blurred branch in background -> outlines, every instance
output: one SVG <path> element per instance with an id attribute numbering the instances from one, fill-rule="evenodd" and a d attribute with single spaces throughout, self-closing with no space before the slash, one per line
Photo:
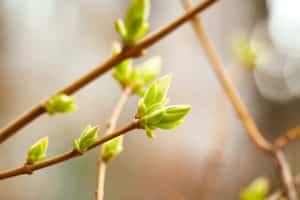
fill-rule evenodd
<path id="1" fill-rule="evenodd" d="M 273 158 L 278 168 L 279 173 L 284 188 L 285 194 L 289 200 L 296 200 L 298 199 L 296 191 L 289 165 L 285 157 L 283 152 L 280 150 L 273 149 L 272 145 L 265 139 L 258 129 L 255 123 L 243 102 L 240 98 L 238 92 L 234 86 L 230 79 L 227 75 L 217 55 L 201 22 L 197 17 L 192 17 L 192 23 L 198 37 L 198 38 L 202 44 L 204 49 L 221 84 L 224 90 L 231 102 L 239 116 L 244 126 L 247 130 L 248 135 L 254 144 L 265 153 Z M 189 9 L 191 6 L 189 0 L 181 0 L 182 3 L 185 9 Z"/>
<path id="2" fill-rule="evenodd" d="M 109 135 L 113 132 L 116 127 L 118 120 L 123 109 L 131 93 L 132 89 L 128 86 L 129 87 L 124 88 L 120 97 L 113 111 L 108 123 L 108 128 L 104 134 L 105 135 Z M 101 150 L 99 153 L 98 167 L 97 180 L 96 200 L 100 200 L 104 199 L 104 188 L 105 184 L 106 168 L 106 161 L 104 161 L 101 155 Z"/>

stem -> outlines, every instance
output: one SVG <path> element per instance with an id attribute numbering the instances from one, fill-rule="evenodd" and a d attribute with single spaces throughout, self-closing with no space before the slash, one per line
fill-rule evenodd
<path id="1" fill-rule="evenodd" d="M 290 200 L 296 200 L 298 199 L 296 190 L 295 186 L 288 162 L 286 159 L 282 150 L 276 150 L 274 154 L 274 158 L 278 168 L 280 176 L 281 176 L 282 183 L 285 193 L 286 197 Z"/>
<path id="2" fill-rule="evenodd" d="M 237 91 L 232 82 L 226 73 L 217 55 L 201 22 L 199 18 L 193 17 L 192 20 L 192 24 L 208 58 L 211 63 L 214 70 L 220 83 L 235 109 L 239 117 L 247 131 L 248 134 L 252 141 L 262 150 L 268 153 L 272 152 L 271 144 L 266 141 L 256 126 L 256 125 L 245 105 L 242 101 Z M 185 9 L 190 9 L 190 0 L 181 0 L 183 5 Z"/>
<path id="3" fill-rule="evenodd" d="M 282 194 L 282 190 L 280 189 L 277 190 L 270 195 L 267 199 L 268 200 L 278 200 L 279 196 L 280 198 Z M 299 174 L 295 176 L 293 182 L 295 186 L 295 187 L 299 187 L 300 185 L 300 174 Z"/>
<path id="4" fill-rule="evenodd" d="M 131 87 L 127 86 L 129 87 L 125 87 L 120 98 L 117 103 L 109 120 L 108 124 L 108 128 L 104 135 L 109 135 L 112 133 L 116 126 L 118 120 L 120 116 L 120 114 L 124 107 L 130 95 L 132 90 Z M 96 198 L 96 200 L 103 200 L 104 196 L 104 189 L 106 170 L 106 163 L 105 161 L 101 159 L 101 149 L 99 154 L 100 156 L 98 163 L 97 183 Z"/>
<path id="5" fill-rule="evenodd" d="M 8 178 L 25 174 L 32 174 L 34 171 L 49 167 L 66 161 L 83 155 L 75 150 L 73 150 L 59 155 L 55 157 L 33 164 L 30 165 L 26 164 L 18 168 L 2 172 L 0 172 L 0 180 Z M 108 135 L 105 135 L 99 138 L 94 144 L 89 147 L 87 151 L 88 151 L 110 140 L 126 133 L 132 130 L 139 128 L 139 121 L 133 121 L 122 128 L 117 130 L 112 133 Z"/>
<path id="6" fill-rule="evenodd" d="M 232 104 L 239 116 L 241 121 L 246 129 L 249 137 L 256 146 L 261 150 L 274 158 L 275 161 L 278 167 L 281 178 L 282 183 L 284 187 L 286 195 L 289 200 L 298 200 L 296 193 L 295 187 L 292 181 L 291 174 L 288 163 L 285 158 L 283 152 L 279 150 L 274 150 L 272 145 L 264 138 L 258 129 L 253 119 L 247 109 L 241 98 L 240 98 L 237 90 L 234 86 L 231 80 L 226 73 L 217 55 L 201 22 L 197 17 L 192 17 L 192 24 L 208 58 L 210 61 L 219 81 Z M 185 9 L 189 9 L 190 5 L 190 0 L 181 0 L 182 3 Z"/>
<path id="7" fill-rule="evenodd" d="M 289 143 L 293 141 L 297 138 L 300 137 L 300 124 L 299 126 L 295 126 L 297 127 L 291 129 L 284 133 L 276 139 L 274 145 L 275 143 L 275 146 L 281 149 L 282 148 L 286 147 Z"/>
<path id="8" fill-rule="evenodd" d="M 140 55 L 143 50 L 151 46 L 175 30 L 190 19 L 198 13 L 201 12 L 218 0 L 207 0 L 204 2 L 199 4 L 157 32 L 151 35 L 134 46 L 130 48 L 124 48 L 121 53 L 108 59 L 108 60 L 80 78 L 64 88 L 58 91 L 53 95 L 45 101 L 43 101 L 35 106 L 30 110 L 26 112 L 15 120 L 11 122 L 0 130 L 0 143 L 4 142 L 8 138 L 15 134 L 19 130 L 37 118 L 44 113 L 45 113 L 44 104 L 55 95 L 63 93 L 69 95 L 74 93 L 105 73 L 125 59 L 136 56 Z"/>

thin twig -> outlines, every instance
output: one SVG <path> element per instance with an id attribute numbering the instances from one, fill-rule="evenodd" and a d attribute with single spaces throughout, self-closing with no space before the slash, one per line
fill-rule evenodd
<path id="1" fill-rule="evenodd" d="M 241 98 L 240 98 L 237 90 L 234 86 L 231 80 L 225 71 L 216 53 L 202 24 L 200 19 L 196 17 L 192 17 L 192 23 L 198 37 L 203 47 L 206 54 L 210 61 L 219 81 L 232 104 L 238 114 L 240 118 L 242 123 L 246 129 L 249 136 L 253 143 L 261 150 L 274 158 L 276 165 L 277 163 L 279 173 L 281 177 L 282 183 L 285 190 L 286 195 L 289 200 L 297 200 L 296 190 L 294 185 L 292 182 L 291 174 L 288 163 L 286 160 L 282 151 L 273 149 L 273 145 L 268 142 L 263 136 L 258 129 L 253 119 L 247 109 Z M 189 0 L 181 0 L 182 3 L 185 9 L 189 9 L 191 5 Z"/>
<path id="2" fill-rule="evenodd" d="M 161 29 L 157 32 L 151 35 L 133 47 L 124 49 L 121 53 L 108 59 L 107 61 L 69 85 L 62 89 L 58 91 L 53 95 L 49 98 L 36 105 L 30 110 L 26 112 L 20 116 L 15 120 L 11 122 L 0 130 L 0 143 L 1 143 L 21 129 L 44 113 L 45 113 L 44 105 L 50 98 L 58 94 L 64 93 L 65 94 L 70 95 L 82 88 L 98 77 L 102 75 L 125 59 L 127 58 L 139 56 L 143 50 L 151 46 L 175 30 L 187 21 L 198 13 L 201 12 L 218 0 L 206 0 L 205 2 L 201 3 L 188 11 L 184 14 L 166 26 Z"/>
<path id="3" fill-rule="evenodd" d="M 248 134 L 254 143 L 262 150 L 268 153 L 272 152 L 271 144 L 267 141 L 265 139 L 257 128 L 255 123 L 251 116 L 246 107 L 239 96 L 237 91 L 232 82 L 224 70 L 224 68 L 221 63 L 217 56 L 215 51 L 213 48 L 208 36 L 203 27 L 201 20 L 194 16 L 192 19 L 193 26 L 200 41 L 205 51 L 220 82 L 236 111 L 242 122 L 248 132 Z M 189 0 L 181 0 L 183 5 L 184 5 L 185 9 L 189 9 L 191 6 Z"/>
<path id="4" fill-rule="evenodd" d="M 277 190 L 270 195 L 269 196 L 267 199 L 268 200 L 278 200 L 279 198 L 279 196 L 280 198 L 282 194 L 282 190 L 280 189 Z M 293 181 L 295 186 L 298 187 L 300 186 L 300 174 L 299 174 L 294 177 L 294 181 Z"/>
<path id="5" fill-rule="evenodd" d="M 104 135 L 109 135 L 113 132 L 116 127 L 118 120 L 123 109 L 130 95 L 132 90 L 131 87 L 127 86 L 129 87 L 125 87 L 120 98 L 119 99 L 117 103 L 109 120 L 108 124 L 108 128 Z M 99 154 L 100 156 L 100 157 L 98 161 L 98 166 L 97 181 L 96 200 L 103 200 L 104 196 L 104 188 L 106 172 L 106 163 L 102 158 L 101 160 L 101 150 Z"/>
<path id="6" fill-rule="evenodd" d="M 26 164 L 18 168 L 6 171 L 0 172 L 0 180 L 5 179 L 11 177 L 27 174 L 32 174 L 34 171 L 52 166 L 57 164 L 74 158 L 82 155 L 84 155 L 75 150 L 74 150 L 64 153 L 52 158 L 30 165 Z M 87 151 L 88 151 L 112 139 L 127 133 L 128 132 L 135 129 L 139 128 L 139 121 L 133 121 L 122 128 L 115 131 L 109 135 L 106 135 L 99 138 L 94 144 L 89 147 Z"/>
<path id="7" fill-rule="evenodd" d="M 275 162 L 277 165 L 278 170 L 281 177 L 281 181 L 284 192 L 286 196 L 289 200 L 296 200 L 298 199 L 296 189 L 290 169 L 289 164 L 285 157 L 284 152 L 283 154 L 282 150 L 275 150 L 275 152 L 273 155 Z"/>
<path id="8" fill-rule="evenodd" d="M 275 143 L 274 143 L 276 147 L 281 148 L 279 149 L 286 147 L 286 146 L 297 138 L 300 137 L 300 125 L 297 126 L 287 131 L 280 136 L 275 140 Z"/>

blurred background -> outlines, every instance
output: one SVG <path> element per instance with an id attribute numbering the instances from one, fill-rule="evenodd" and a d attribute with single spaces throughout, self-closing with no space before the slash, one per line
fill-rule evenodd
<path id="1" fill-rule="evenodd" d="M 239 199 L 239 191 L 257 176 L 266 176 L 271 178 L 273 187 L 278 186 L 277 173 L 271 160 L 260 152 L 249 140 L 234 111 L 224 95 L 204 54 L 191 26 L 187 23 L 148 50 L 145 58 L 159 54 L 163 60 L 163 74 L 171 72 L 174 78 L 169 95 L 172 103 L 189 103 L 194 108 L 183 125 L 171 131 L 158 132 L 156 140 L 149 140 L 142 131 L 136 131 L 126 136 L 124 151 L 108 168 L 105 190 L 105 200 L 125 200 L 140 199 L 144 200 Z M 129 0 L 42 0 L 0 0 L 0 92 L 0 122 L 2 126 L 50 94 L 73 81 L 110 57 L 112 42 L 119 39 L 114 30 L 114 19 L 124 16 Z M 201 16 L 218 53 L 260 128 L 268 139 L 273 139 L 284 131 L 300 122 L 300 104 L 297 98 L 281 98 L 290 96 L 277 91 L 282 91 L 282 76 L 272 75 L 257 70 L 253 73 L 240 66 L 232 56 L 231 41 L 234 34 L 241 31 L 252 37 L 257 37 L 256 30 L 261 31 L 259 24 L 267 20 L 267 9 L 265 1 L 257 0 L 248 1 L 230 0 L 223 0 L 204 12 Z M 94 81 L 75 95 L 80 108 L 77 112 L 51 117 L 45 115 L 23 129 L 19 133 L 0 146 L 0 170 L 12 168 L 23 164 L 28 147 L 42 137 L 48 135 L 50 140 L 48 154 L 52 156 L 72 148 L 72 142 L 81 132 L 86 124 L 105 124 L 120 94 L 120 86 L 111 78 L 111 72 Z M 63 200 L 69 199 L 78 200 L 94 199 L 96 184 L 96 166 L 99 149 L 95 149 L 84 156 L 62 164 L 36 172 L 31 176 L 23 176 L 0 181 L 0 199 Z M 157 30 L 180 15 L 184 12 L 179 0 L 151 0 L 152 5 L 150 21 L 151 31 Z M 131 120 L 135 112 L 138 98 L 132 97 L 125 109 L 119 122 L 119 127 Z M 295 142 L 286 149 L 293 172 L 300 170 L 300 164 L 297 160 L 296 153 L 299 149 L 299 142 Z M 274 67 L 281 69 L 282 62 L 275 62 Z M 264 87 L 264 83 L 275 87 Z M 194 0 L 194 4 L 201 0 Z"/>

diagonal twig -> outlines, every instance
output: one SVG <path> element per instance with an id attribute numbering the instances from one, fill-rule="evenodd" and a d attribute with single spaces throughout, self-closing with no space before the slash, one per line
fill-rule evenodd
<path id="1" fill-rule="evenodd" d="M 32 174 L 34 171 L 49 167 L 66 161 L 83 155 L 83 154 L 75 150 L 73 150 L 59 155 L 55 157 L 33 164 L 30 165 L 26 164 L 18 168 L 6 171 L 0 172 L 0 180 L 5 179 L 16 176 L 28 174 Z M 95 143 L 89 147 L 87 151 L 88 151 L 114 138 L 118 137 L 127 133 L 132 130 L 139 128 L 139 121 L 133 121 L 125 126 L 111 133 L 111 134 L 100 137 Z"/>
<path id="2" fill-rule="evenodd" d="M 276 139 L 274 145 L 275 143 L 275 146 L 279 148 L 283 148 L 286 147 L 286 146 L 297 138 L 300 137 L 300 125 L 299 125 L 295 127 L 291 129 L 290 129 L 284 133 Z"/>

